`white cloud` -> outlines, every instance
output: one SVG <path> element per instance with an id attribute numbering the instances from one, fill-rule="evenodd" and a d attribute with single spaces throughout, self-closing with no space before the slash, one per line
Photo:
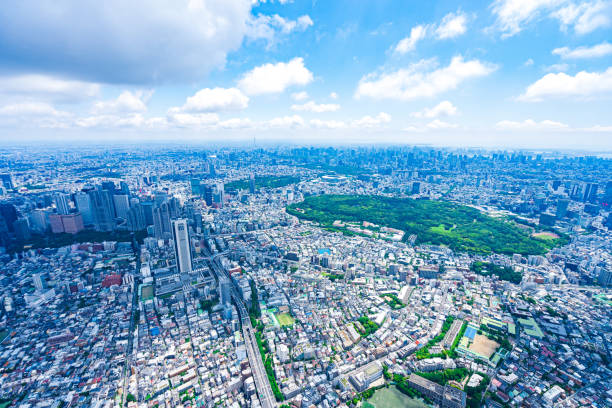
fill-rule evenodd
<path id="1" fill-rule="evenodd" d="M 467 16 L 464 14 L 459 12 L 457 13 L 450 13 L 445 16 L 442 20 L 440 24 L 435 31 L 436 37 L 439 39 L 445 39 L 454 38 L 463 34 L 467 31 Z"/>
<path id="2" fill-rule="evenodd" d="M 263 122 L 264 127 L 279 128 L 292 128 L 304 126 L 304 121 L 302 117 L 298 115 L 291 116 L 287 116 L 274 118 L 270 120 Z"/>
<path id="3" fill-rule="evenodd" d="M 439 116 L 454 116 L 457 112 L 457 108 L 449 101 L 442 101 L 437 105 L 431 108 L 427 108 L 420 112 L 415 112 L 410 115 L 417 118 L 435 118 Z"/>
<path id="4" fill-rule="evenodd" d="M 74 80 L 67 80 L 47 75 L 29 74 L 0 77 L 0 93 L 16 96 L 23 98 L 29 98 L 50 100 L 58 102 L 69 103 L 84 101 L 98 96 L 100 92 L 100 85 L 95 83 L 86 82 Z"/>
<path id="5" fill-rule="evenodd" d="M 311 18 L 307 15 L 300 16 L 298 19 L 294 20 L 287 19 L 276 14 L 271 16 L 260 14 L 256 17 L 250 18 L 247 22 L 247 37 L 254 40 L 261 39 L 267 40 L 269 45 L 273 45 L 277 32 L 283 34 L 289 34 L 295 31 L 303 31 L 314 24 Z"/>
<path id="6" fill-rule="evenodd" d="M 352 125 L 355 127 L 361 127 L 368 128 L 380 126 L 381 124 L 385 124 L 391 122 L 391 116 L 384 112 L 380 112 L 379 114 L 373 117 L 369 115 L 364 116 L 361 118 L 353 121 Z"/>
<path id="7" fill-rule="evenodd" d="M 549 66 L 543 68 L 544 71 L 549 72 L 563 72 L 567 71 L 571 67 L 566 63 L 559 63 L 557 64 L 553 64 Z"/>
<path id="8" fill-rule="evenodd" d="M 502 32 L 502 37 L 508 37 L 517 34 L 523 29 L 524 25 L 532 21 L 541 16 L 542 11 L 550 9 L 561 4 L 565 0 L 496 0 L 491 4 L 492 11 L 496 16 L 496 28 Z"/>
<path id="9" fill-rule="evenodd" d="M 410 100 L 425 97 L 432 97 L 444 92 L 455 89 L 463 82 L 469 79 L 488 75 L 497 68 L 493 65 L 475 60 L 465 61 L 461 55 L 452 58 L 450 64 L 446 67 L 430 70 L 430 64 L 423 60 L 404 69 L 400 69 L 394 72 L 378 74 L 369 74 L 360 80 L 355 94 L 357 98 L 364 96 L 376 99 L 385 99 Z"/>
<path id="10" fill-rule="evenodd" d="M 453 129 L 458 127 L 458 125 L 456 124 L 449 123 L 442 121 L 438 119 L 435 119 L 426 125 L 427 128 L 432 130 Z"/>
<path id="11" fill-rule="evenodd" d="M 554 130 L 567 129 L 569 126 L 563 123 L 549 120 L 545 120 L 537 122 L 531 119 L 528 119 L 521 122 L 516 121 L 504 120 L 499 122 L 495 125 L 497 129 L 508 130 Z"/>
<path id="12" fill-rule="evenodd" d="M 292 93 L 291 96 L 293 100 L 298 101 L 302 101 L 307 99 L 308 98 L 308 94 L 306 91 L 302 91 L 300 92 Z"/>
<path id="13" fill-rule="evenodd" d="M 529 101 L 540 101 L 546 98 L 555 97 L 588 97 L 612 93 L 612 66 L 602 73 L 582 71 L 573 76 L 565 73 L 550 73 L 528 86 L 524 94 L 519 97 L 518 100 Z"/>
<path id="14" fill-rule="evenodd" d="M 149 92 L 138 91 L 134 93 L 127 91 L 123 91 L 116 99 L 108 101 L 100 101 L 95 103 L 93 109 L 94 113 L 126 113 L 145 112 L 147 109 L 146 103 L 152 94 Z"/>
<path id="15" fill-rule="evenodd" d="M 329 129 L 339 129 L 346 128 L 347 126 L 345 122 L 336 120 L 327 120 L 313 119 L 309 121 L 310 125 L 316 128 Z"/>
<path id="16" fill-rule="evenodd" d="M 534 65 L 534 60 L 532 58 L 528 58 L 530 59 L 527 59 L 523 65 L 526 67 L 528 67 Z"/>
<path id="17" fill-rule="evenodd" d="M 218 123 L 218 127 L 225 129 L 242 129 L 251 128 L 255 125 L 250 119 L 246 118 L 232 118 Z"/>
<path id="18" fill-rule="evenodd" d="M 280 93 L 291 86 L 298 85 L 305 85 L 313 81 L 313 74 L 304 65 L 303 59 L 298 57 L 286 63 L 282 62 L 274 64 L 270 63 L 259 66 L 248 72 L 239 80 L 238 85 L 243 91 L 249 95 Z"/>
<path id="19" fill-rule="evenodd" d="M 468 17 L 463 13 L 459 11 L 455 13 L 449 13 L 443 17 L 439 25 L 431 24 L 426 24 L 418 25 L 412 28 L 409 36 L 404 38 L 398 42 L 394 49 L 395 53 L 402 55 L 414 50 L 416 47 L 417 43 L 429 36 L 432 36 L 439 40 L 449 39 L 457 37 L 463 34 L 467 31 L 467 27 Z"/>
<path id="20" fill-rule="evenodd" d="M 221 1 L 193 0 L 168 1 L 162 0 L 117 0 L 95 1 L 54 0 L 52 5 L 44 5 L 38 0 L 22 0 L 10 7 L 4 7 L 0 17 L 2 48 L 0 55 L 0 65 L 21 71 L 38 71 L 43 69 L 47 72 L 104 83 L 154 83 L 198 79 L 214 68 L 223 66 L 228 53 L 240 48 L 247 30 L 247 22 L 251 17 L 251 0 L 225 0 Z"/>
<path id="21" fill-rule="evenodd" d="M 177 111 L 186 112 L 214 112 L 246 109 L 250 99 L 237 88 L 218 88 L 205 88 L 200 90 L 195 94 L 187 99 L 184 105 L 180 108 L 172 108 Z"/>
<path id="22" fill-rule="evenodd" d="M 219 116 L 215 113 L 185 113 L 173 111 L 169 111 L 167 117 L 169 123 L 179 127 L 204 127 L 214 125 L 219 122 Z"/>
<path id="23" fill-rule="evenodd" d="M 583 46 L 572 49 L 565 47 L 557 48 L 552 51 L 552 53 L 559 56 L 564 59 L 576 59 L 597 58 L 606 56 L 612 54 L 612 43 L 605 42 L 592 46 Z"/>
<path id="24" fill-rule="evenodd" d="M 412 28 L 409 36 L 399 41 L 395 48 L 395 52 L 399 54 L 404 54 L 414 50 L 418 42 L 425 38 L 428 28 L 424 25 L 419 25 Z"/>
<path id="25" fill-rule="evenodd" d="M 572 24 L 575 32 L 580 35 L 587 34 L 599 28 L 609 27 L 611 25 L 612 7 L 612 2 L 608 1 L 597 0 L 593 1 L 585 1 L 579 4 L 572 2 L 554 12 L 552 16 L 560 20 L 562 29 L 565 30 Z"/>
<path id="26" fill-rule="evenodd" d="M 329 96 L 330 98 L 335 100 L 336 99 L 338 98 L 338 94 L 335 92 L 331 92 Z"/>
<path id="27" fill-rule="evenodd" d="M 340 109 L 340 105 L 336 104 L 318 104 L 313 101 L 308 102 L 300 105 L 295 104 L 291 106 L 291 109 L 295 111 L 305 111 L 317 113 L 330 112 L 334 112 Z"/>
<path id="28" fill-rule="evenodd" d="M 77 127 L 86 128 L 102 128 L 106 129 L 113 128 L 157 128 L 167 124 L 166 120 L 163 118 L 145 118 L 141 113 L 133 113 L 135 114 L 123 115 L 96 115 L 87 117 L 79 118 L 74 121 L 74 125 Z"/>
<path id="29" fill-rule="evenodd" d="M 0 115 L 3 116 L 19 117 L 28 116 L 68 116 L 70 115 L 66 112 L 56 110 L 53 106 L 47 103 L 39 102 L 23 102 L 0 107 Z"/>
<path id="30" fill-rule="evenodd" d="M 495 0 L 491 7 L 492 11 L 496 16 L 496 22 L 493 27 L 502 33 L 502 37 L 510 37 L 520 32 L 530 23 L 546 17 L 557 19 L 561 24 L 561 29 L 566 30 L 569 26 L 573 26 L 575 32 L 580 35 L 589 33 L 596 29 L 611 26 L 612 2 L 608 0 L 589 0 L 580 2 L 573 0 Z"/>

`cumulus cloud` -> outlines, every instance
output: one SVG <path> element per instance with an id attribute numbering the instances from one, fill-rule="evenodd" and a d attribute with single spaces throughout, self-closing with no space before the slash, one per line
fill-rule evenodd
<path id="1" fill-rule="evenodd" d="M 313 101 L 308 102 L 303 104 L 295 104 L 291 106 L 291 109 L 295 111 L 304 111 L 317 113 L 330 112 L 334 112 L 340 109 L 340 104 L 318 104 Z"/>
<path id="2" fill-rule="evenodd" d="M 335 100 L 336 99 L 338 98 L 338 94 L 335 92 L 331 92 L 329 96 L 330 98 Z"/>
<path id="3" fill-rule="evenodd" d="M 35 74 L 23 74 L 25 75 L 8 76 L 0 77 L 0 93 L 22 98 L 44 99 L 64 103 L 75 103 L 94 98 L 100 94 L 100 85 L 95 83 L 72 80 L 68 80 L 52 76 Z"/>
<path id="4" fill-rule="evenodd" d="M 561 22 L 561 28 L 566 31 L 569 26 L 573 26 L 576 33 L 580 35 L 587 34 L 599 28 L 609 27 L 611 25 L 612 7 L 612 1 L 607 1 L 598 0 L 594 1 L 586 1 L 579 4 L 572 2 L 554 12 L 552 16 L 556 18 Z"/>
<path id="5" fill-rule="evenodd" d="M 426 61 L 421 61 L 406 68 L 387 73 L 374 73 L 363 77 L 359 82 L 355 96 L 359 98 L 364 96 L 376 99 L 385 99 L 410 100 L 425 97 L 432 97 L 456 88 L 463 82 L 469 79 L 488 75 L 495 70 L 495 66 L 475 59 L 467 61 L 461 56 L 455 56 L 448 66 L 431 70 L 431 64 Z"/>
<path id="6" fill-rule="evenodd" d="M 573 76 L 565 73 L 551 73 L 546 75 L 529 86 L 524 93 L 517 99 L 525 101 L 540 101 L 546 98 L 557 97 L 589 97 L 608 94 L 612 93 L 612 66 L 602 73 L 582 71 Z"/>
<path id="7" fill-rule="evenodd" d="M 147 108 L 146 104 L 152 93 L 140 91 L 133 93 L 129 91 L 123 91 L 116 99 L 107 101 L 100 101 L 95 103 L 93 109 L 93 113 L 126 113 L 145 112 Z"/>
<path id="8" fill-rule="evenodd" d="M 369 115 L 364 116 L 361 118 L 353 121 L 352 125 L 359 128 L 360 127 L 367 128 L 376 127 L 391 121 L 391 116 L 384 112 L 380 112 L 379 114 L 373 117 Z"/>
<path id="9" fill-rule="evenodd" d="M 313 81 L 313 74 L 304 65 L 303 58 L 297 57 L 286 63 L 280 62 L 275 64 L 269 63 L 259 66 L 248 72 L 238 81 L 238 87 L 243 90 L 246 94 L 251 95 L 278 93 L 284 92 L 289 87 L 299 85 L 306 85 Z"/>
<path id="10" fill-rule="evenodd" d="M 577 34 L 585 34 L 600 28 L 610 26 L 610 17 L 612 9 L 612 2 L 605 0 L 584 1 L 580 2 L 569 0 L 495 0 L 491 6 L 492 13 L 497 17 L 493 28 L 501 32 L 503 37 L 510 37 L 522 31 L 528 24 L 546 17 L 550 17 L 559 20 L 562 29 L 566 31 L 569 26 L 573 26 L 574 30 Z"/>
<path id="11" fill-rule="evenodd" d="M 568 47 L 564 47 L 553 49 L 552 53 L 559 56 L 564 59 L 580 59 L 597 58 L 606 56 L 612 54 L 612 44 L 607 42 L 603 42 L 603 43 L 591 46 L 583 46 L 572 49 Z"/>
<path id="12" fill-rule="evenodd" d="M 402 39 L 398 43 L 395 48 L 395 52 L 399 54 L 404 54 L 408 52 L 412 51 L 416 48 L 416 44 L 423 39 L 424 39 L 427 33 L 427 26 L 423 25 L 419 25 L 412 28 L 409 36 Z"/>
<path id="13" fill-rule="evenodd" d="M 169 123 L 178 127 L 201 127 L 213 125 L 219 123 L 219 118 L 218 114 L 214 113 L 186 113 L 174 111 L 168 111 L 167 119 Z"/>
<path id="14" fill-rule="evenodd" d="M 457 108 L 449 101 L 442 101 L 437 105 L 431 108 L 427 108 L 422 111 L 412 113 L 411 116 L 418 118 L 435 118 L 441 116 L 454 116 L 457 112 Z"/>
<path id="15" fill-rule="evenodd" d="M 463 13 L 457 12 L 459 13 L 450 13 L 445 16 L 435 31 L 435 34 L 438 39 L 448 39 L 457 37 L 463 34 L 467 31 L 467 16 Z"/>
<path id="16" fill-rule="evenodd" d="M 302 101 L 308 99 L 308 94 L 306 91 L 302 91 L 300 92 L 292 93 L 291 96 L 293 100 L 298 101 Z"/>
<path id="17" fill-rule="evenodd" d="M 262 39 L 267 40 L 269 45 L 275 44 L 274 43 L 277 33 L 286 34 L 296 31 L 305 31 L 306 29 L 314 24 L 311 18 L 307 15 L 303 15 L 295 20 L 288 19 L 275 14 L 271 16 L 260 14 L 256 17 L 250 18 L 247 22 L 247 37 L 253 40 Z"/>
<path id="18" fill-rule="evenodd" d="M 247 22 L 251 17 L 251 0 L 225 0 L 221 1 L 179 0 L 171 2 L 163 0 L 134 0 L 127 2 L 123 0 L 90 1 L 56 0 L 51 3 L 42 3 L 38 0 L 22 0 L 2 9 L 0 16 L 0 63 L 5 69 L 46 71 L 102 83 L 148 83 L 197 79 L 212 69 L 223 65 L 228 53 L 239 48 L 248 29 Z"/>
<path id="19" fill-rule="evenodd" d="M 538 122 L 531 119 L 528 119 L 521 122 L 517 121 L 504 120 L 499 122 L 495 125 L 497 129 L 508 130 L 554 130 L 565 129 L 569 127 L 568 125 L 563 123 L 549 120 L 545 120 Z"/>
<path id="20" fill-rule="evenodd" d="M 428 37 L 433 37 L 439 40 L 449 39 L 457 37 L 463 34 L 467 31 L 467 26 L 468 18 L 463 12 L 459 12 L 446 14 L 439 24 L 424 24 L 413 27 L 410 32 L 410 35 L 400 40 L 394 48 L 394 52 L 398 54 L 405 54 L 412 51 L 416 48 L 417 43 Z"/>
<path id="21" fill-rule="evenodd" d="M 187 99 L 184 105 L 179 108 L 171 108 L 177 112 L 214 112 L 246 109 L 250 99 L 237 88 L 218 88 L 205 88 L 200 90 L 195 94 Z"/>

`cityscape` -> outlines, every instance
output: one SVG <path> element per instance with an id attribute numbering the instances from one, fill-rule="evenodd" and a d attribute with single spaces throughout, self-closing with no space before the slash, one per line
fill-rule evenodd
<path id="1" fill-rule="evenodd" d="M 103 0 L 18 0 L 0 5 L 0 408 L 612 408 L 612 0 Z"/>
<path id="2" fill-rule="evenodd" d="M 2 278 L 0 327 L 3 406 L 43 407 L 90 406 L 158 407 L 191 406 L 271 407 L 400 406 L 419 407 L 610 406 L 610 308 L 612 304 L 612 188 L 610 159 L 553 153 L 437 149 L 420 147 L 290 148 L 219 148 L 212 150 L 172 148 L 69 149 L 51 154 L 47 149 L 5 149 L 0 158 L 2 193 L 0 225 Z"/>

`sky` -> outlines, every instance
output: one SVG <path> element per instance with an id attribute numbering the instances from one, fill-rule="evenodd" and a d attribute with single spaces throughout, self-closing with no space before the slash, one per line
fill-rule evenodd
<path id="1" fill-rule="evenodd" d="M 330 144 L 363 143 L 426 144 L 440 146 L 612 150 L 612 0 L 473 0 L 469 2 L 394 0 L 106 0 L 100 3 L 78 0 L 22 0 L 0 10 L 0 142 L 100 143 L 194 142 Z"/>

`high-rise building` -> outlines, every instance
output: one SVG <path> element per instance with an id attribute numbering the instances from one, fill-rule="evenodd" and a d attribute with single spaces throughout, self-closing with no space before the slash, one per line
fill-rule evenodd
<path id="1" fill-rule="evenodd" d="M 33 274 L 32 277 L 33 284 L 37 291 L 42 292 L 44 289 L 44 283 L 43 278 L 41 274 Z"/>
<path id="2" fill-rule="evenodd" d="M 58 193 L 55 193 L 53 198 L 57 212 L 58 214 L 62 215 L 69 214 L 70 212 L 70 208 L 67 195 L 61 192 L 56 192 Z"/>
<path id="3" fill-rule="evenodd" d="M 79 192 L 74 195 L 77 210 L 81 213 L 83 220 L 84 225 L 90 225 L 94 224 L 94 220 L 92 211 L 90 198 L 88 194 L 84 192 Z"/>
<path id="4" fill-rule="evenodd" d="M 220 304 L 226 305 L 231 303 L 231 282 L 228 278 L 224 277 L 220 277 L 218 286 L 219 294 Z"/>
<path id="5" fill-rule="evenodd" d="M 207 206 L 212 206 L 213 202 L 213 187 L 210 185 L 204 185 L 201 189 L 205 201 Z"/>
<path id="6" fill-rule="evenodd" d="M 189 237 L 187 221 L 186 219 L 180 219 L 172 221 L 172 228 L 176 260 L 179 273 L 183 274 L 192 272 L 191 255 L 191 247 Z"/>
<path id="7" fill-rule="evenodd" d="M 589 183 L 585 185 L 583 193 L 583 202 L 592 202 L 592 203 L 596 202 L 597 195 L 598 185 L 594 183 Z"/>
<path id="8" fill-rule="evenodd" d="M 63 233 L 64 231 L 61 215 L 53 213 L 49 215 L 49 222 L 51 230 L 52 233 L 56 234 Z"/>
<path id="9" fill-rule="evenodd" d="M 603 203 L 607 206 L 612 206 L 612 180 L 607 182 L 604 195 Z"/>
<path id="10" fill-rule="evenodd" d="M 567 213 L 567 209 L 569 204 L 569 200 L 565 199 L 559 199 L 557 203 L 556 213 L 556 217 L 557 219 L 561 219 L 565 217 Z"/>
<path id="11" fill-rule="evenodd" d="M 127 215 L 127 222 L 128 230 L 133 231 L 137 231 L 144 230 L 147 225 L 144 211 L 143 206 L 139 203 L 137 199 L 133 199 L 132 203 Z"/>
<path id="12" fill-rule="evenodd" d="M 173 233 L 171 223 L 170 210 L 169 206 L 167 202 L 162 202 L 161 204 L 153 209 L 153 217 L 154 233 L 156 238 L 161 239 L 166 239 L 171 237 Z"/>
<path id="13" fill-rule="evenodd" d="M 74 214 L 61 215 L 61 219 L 63 227 L 64 232 L 72 234 L 76 234 L 84 229 L 83 221 L 82 217 L 80 213 L 72 213 Z"/>
<path id="14" fill-rule="evenodd" d="M 116 216 L 120 218 L 127 219 L 127 215 L 130 207 L 129 200 L 129 196 L 124 194 L 113 194 L 113 200 L 116 213 Z"/>
<path id="15" fill-rule="evenodd" d="M 251 194 L 254 194 L 256 189 L 255 182 L 255 177 L 253 173 L 251 173 L 249 180 L 249 190 Z"/>
<path id="16" fill-rule="evenodd" d="M 9 173 L 3 173 L 5 174 L 0 174 L 0 184 L 6 188 L 7 190 L 11 190 L 14 189 L 14 185 L 12 177 L 13 176 Z"/>
<path id="17" fill-rule="evenodd" d="M 43 232 L 47 230 L 48 224 L 48 214 L 47 210 L 40 209 L 36 209 L 31 212 L 29 216 L 31 229 L 32 229 L 38 232 Z"/>
<path id="18" fill-rule="evenodd" d="M 19 218 L 14 221 L 13 225 L 15 233 L 16 239 L 21 242 L 29 240 L 31 236 L 29 224 L 27 218 Z"/>
<path id="19" fill-rule="evenodd" d="M 607 269 L 602 269 L 599 274 L 598 279 L 599 284 L 603 286 L 612 286 L 612 271 Z"/>
<path id="20" fill-rule="evenodd" d="M 88 192 L 91 204 L 95 227 L 97 231 L 111 231 L 114 229 L 113 206 L 111 195 L 108 191 L 101 188 L 97 188 Z"/>

